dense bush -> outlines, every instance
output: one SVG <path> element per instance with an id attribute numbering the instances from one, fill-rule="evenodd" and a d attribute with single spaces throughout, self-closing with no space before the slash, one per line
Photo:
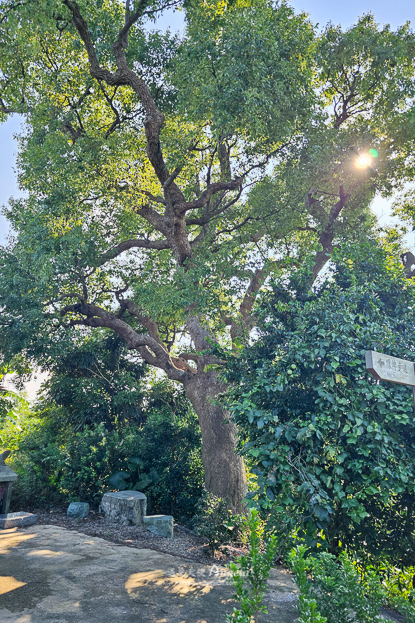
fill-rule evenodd
<path id="1" fill-rule="evenodd" d="M 415 619 L 415 607 L 401 596 L 397 598 L 391 595 L 388 584 L 372 569 L 366 569 L 363 574 L 359 570 L 357 563 L 343 551 L 338 558 L 327 552 L 322 552 L 316 555 L 307 556 L 307 547 L 300 546 L 291 552 L 290 559 L 290 564 L 295 574 L 296 581 L 300 591 L 299 599 L 300 623 L 348 623 L 352 621 L 359 623 L 379 623 L 383 621 L 391 621 L 380 615 L 381 607 L 391 605 L 405 616 L 406 623 L 413 623 Z"/>
<path id="2" fill-rule="evenodd" d="M 30 375 L 30 369 L 23 357 L 15 357 L 7 366 L 3 360 L 2 354 L 0 352 L 0 448 L 2 444 L 1 432 L 4 427 L 11 423 L 19 427 L 20 414 L 23 413 L 28 405 L 24 397 L 18 391 L 11 390 L 10 385 L 5 379 L 11 375 L 14 375 L 14 379 L 17 383 L 18 389 L 22 389 L 23 383 Z"/>
<path id="3" fill-rule="evenodd" d="M 197 513 L 193 519 L 193 525 L 197 534 L 207 540 L 207 546 L 210 554 L 214 557 L 215 551 L 223 549 L 226 550 L 224 546 L 234 543 L 239 543 L 242 537 L 244 521 L 243 516 L 233 514 L 229 507 L 229 502 L 206 491 L 205 491 L 198 504 L 197 509 Z"/>
<path id="4" fill-rule="evenodd" d="M 366 247 L 352 250 L 348 256 L 336 254 L 331 281 L 305 297 L 300 286 L 293 281 L 289 295 L 276 284 L 263 301 L 262 314 L 264 322 L 258 339 L 228 366 L 228 378 L 233 381 L 232 406 L 234 417 L 240 427 L 243 451 L 254 463 L 260 489 L 259 503 L 268 513 L 275 514 L 276 524 L 284 517 L 288 531 L 299 529 L 309 546 L 321 545 L 336 551 L 340 541 L 346 546 L 407 565 L 414 565 L 415 541 L 413 536 L 415 525 L 415 421 L 410 388 L 391 383 L 374 381 L 365 368 L 365 351 L 371 349 L 411 360 L 415 360 L 415 288 L 403 275 L 399 263 L 374 244 L 368 243 Z"/>
<path id="5" fill-rule="evenodd" d="M 93 426 L 102 422 L 109 429 L 129 423 L 139 423 L 145 421 L 144 399 L 145 367 L 140 357 L 130 353 L 119 336 L 98 333 L 79 338 L 76 333 L 73 342 L 69 343 L 60 358 L 50 362 L 48 367 L 49 377 L 43 387 L 40 401 L 42 410 L 61 408 L 61 419 L 70 424 L 79 431 L 85 426 Z"/>
<path id="6" fill-rule="evenodd" d="M 196 511 L 196 506 L 202 494 L 204 484 L 200 431 L 196 417 L 190 409 L 186 416 L 174 419 L 162 412 L 154 411 L 140 431 L 141 434 L 137 446 L 139 456 L 143 459 L 145 467 L 149 471 L 156 470 L 158 474 L 158 481 L 148 486 L 145 491 L 149 498 L 149 507 L 151 512 L 169 514 L 180 520 L 187 520 L 193 517 Z"/>
<path id="7" fill-rule="evenodd" d="M 143 473 L 148 474 L 156 469 L 158 477 L 148 482 L 144 489 L 148 499 L 149 512 L 172 514 L 177 520 L 186 521 L 195 514 L 195 508 L 203 489 L 203 476 L 200 433 L 195 414 L 188 406 L 181 393 L 173 395 L 170 388 L 157 387 L 149 396 L 146 422 L 108 430 L 103 423 L 92 426 L 85 426 L 82 431 L 76 431 L 67 423 L 63 423 L 56 409 L 52 415 L 50 408 L 44 418 L 35 413 L 28 413 L 22 420 L 20 430 L 11 424 L 3 430 L 2 444 L 13 449 L 12 466 L 20 476 L 14 488 L 13 507 L 18 508 L 70 502 L 78 500 L 87 501 L 97 507 L 104 492 L 116 488 L 111 485 L 110 478 L 116 471 L 128 474 L 132 460 L 139 458 Z"/>

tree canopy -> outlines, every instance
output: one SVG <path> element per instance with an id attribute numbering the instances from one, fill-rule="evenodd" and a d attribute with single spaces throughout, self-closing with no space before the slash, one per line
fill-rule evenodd
<path id="1" fill-rule="evenodd" d="M 243 466 L 233 455 L 235 430 L 212 400 L 223 387 L 211 365 L 220 363 L 207 349 L 216 341 L 237 344 L 257 323 L 252 311 L 256 296 L 269 276 L 284 280 L 288 269 L 309 267 L 304 287 L 308 289 L 337 246 L 365 235 L 374 223 L 368 207 L 377 192 L 389 194 L 413 174 L 414 132 L 414 35 L 407 24 L 394 32 L 387 26 L 381 29 L 370 14 L 346 31 L 331 25 L 319 34 L 304 13 L 295 13 L 288 3 L 266 0 L 192 3 L 100 0 L 4 0 L 0 10 L 0 107 L 2 118 L 16 112 L 26 119 L 18 156 L 19 181 L 26 198 L 11 201 L 5 212 L 16 233 L 0 258 L 1 349 L 6 353 L 23 352 L 46 367 L 57 358 L 71 331 L 111 329 L 148 363 L 184 385 L 201 423 L 207 481 L 216 494 L 240 499 L 245 489 Z M 184 10 L 186 28 L 182 36 L 148 30 L 148 22 L 171 7 Z M 220 473 L 235 474 L 226 483 Z"/>

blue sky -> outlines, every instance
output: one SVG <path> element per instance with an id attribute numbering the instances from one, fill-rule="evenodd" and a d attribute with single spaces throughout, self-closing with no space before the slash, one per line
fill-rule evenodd
<path id="1" fill-rule="evenodd" d="M 303 10 L 310 14 L 311 19 L 322 27 L 329 21 L 347 27 L 352 25 L 358 17 L 368 12 L 372 12 L 378 22 L 382 25 L 388 23 L 394 29 L 409 20 L 415 28 L 415 0 L 352 0 L 342 3 L 331 0 L 292 0 L 293 7 L 298 10 Z M 14 171 L 16 146 L 12 136 L 19 130 L 19 119 L 15 116 L 0 126 L 0 205 L 5 203 L 10 196 L 18 196 L 19 192 Z M 180 13 L 166 15 L 159 23 L 159 27 L 164 28 L 170 27 L 174 30 L 180 29 L 182 25 L 182 17 Z M 376 211 L 379 215 L 388 213 L 388 203 L 384 200 L 378 200 L 376 206 Z M 0 242 L 4 241 L 8 228 L 7 223 L 4 218 L 0 216 Z"/>

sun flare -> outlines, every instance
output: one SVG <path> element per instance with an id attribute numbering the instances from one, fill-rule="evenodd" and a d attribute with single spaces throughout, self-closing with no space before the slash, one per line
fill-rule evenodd
<path id="1" fill-rule="evenodd" d="M 367 154 L 362 154 L 355 160 L 355 164 L 356 168 L 363 170 L 371 166 L 372 162 L 372 158 L 371 155 Z"/>

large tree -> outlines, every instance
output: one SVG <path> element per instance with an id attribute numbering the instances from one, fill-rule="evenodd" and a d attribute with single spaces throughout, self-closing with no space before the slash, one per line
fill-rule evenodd
<path id="1" fill-rule="evenodd" d="M 286 4 L 267 1 L 194 3 L 102 0 L 4 0 L 0 10 L 0 105 L 3 117 L 18 111 L 27 123 L 20 139 L 19 179 L 27 197 L 11 202 L 6 212 L 17 234 L 2 254 L 1 299 L 1 343 L 4 353 L 22 351 L 45 366 L 57 357 L 70 332 L 113 330 L 148 363 L 182 384 L 200 419 L 206 487 L 238 507 L 246 491 L 245 466 L 235 450 L 236 429 L 214 398 L 226 389 L 218 375 L 219 361 L 210 348 L 218 341 L 237 347 L 256 324 L 252 312 L 256 296 L 269 275 L 283 279 L 287 267 L 308 265 L 304 288 L 309 288 L 337 244 L 362 234 L 371 224 L 369 205 L 377 191 L 388 193 L 406 178 L 413 141 L 413 36 L 407 25 L 394 33 L 387 27 L 380 30 L 369 15 L 346 33 L 331 25 L 318 37 L 305 15 L 296 13 Z M 171 6 L 185 11 L 186 28 L 182 38 L 147 30 L 146 23 Z"/>

